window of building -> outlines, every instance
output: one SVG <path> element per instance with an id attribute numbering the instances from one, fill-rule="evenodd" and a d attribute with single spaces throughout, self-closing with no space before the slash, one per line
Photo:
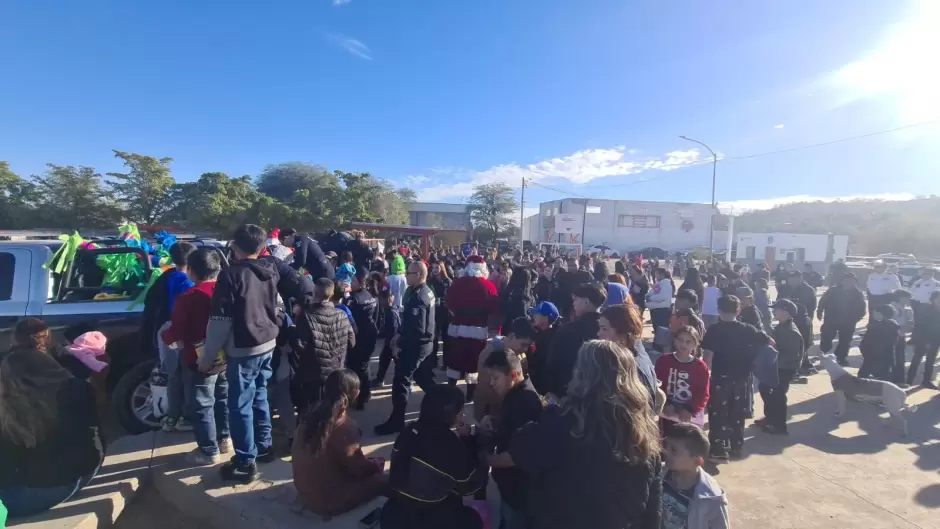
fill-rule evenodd
<path id="1" fill-rule="evenodd" d="M 620 215 L 618 223 L 619 227 L 638 228 L 660 228 L 661 216 L 641 215 Z"/>
<path id="2" fill-rule="evenodd" d="M 601 206 L 587 206 L 586 211 L 587 214 L 600 214 L 601 212 Z"/>
<path id="3" fill-rule="evenodd" d="M 750 260 L 754 260 L 756 256 L 756 247 L 754 246 L 747 246 L 746 249 L 746 258 Z"/>

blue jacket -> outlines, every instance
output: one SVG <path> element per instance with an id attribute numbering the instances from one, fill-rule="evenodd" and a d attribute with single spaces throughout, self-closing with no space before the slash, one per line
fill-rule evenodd
<path id="1" fill-rule="evenodd" d="M 168 274 L 167 283 L 168 314 L 172 314 L 173 309 L 175 302 L 175 298 L 193 286 L 194 282 L 190 280 L 186 274 L 176 269 L 171 269 L 165 273 Z"/>

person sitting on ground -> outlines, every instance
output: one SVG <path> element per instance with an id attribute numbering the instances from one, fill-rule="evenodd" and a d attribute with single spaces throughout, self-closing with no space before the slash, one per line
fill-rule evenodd
<path id="1" fill-rule="evenodd" d="M 167 346 L 179 350 L 182 362 L 182 376 L 186 401 L 185 411 L 196 438 L 197 447 L 187 455 L 187 462 L 196 465 L 212 465 L 221 461 L 221 454 L 231 453 L 232 447 L 227 409 L 228 381 L 225 372 L 224 355 L 222 351 L 206 352 L 204 345 L 216 282 L 221 266 L 218 253 L 211 248 L 200 248 L 188 256 L 187 263 L 188 272 L 195 282 L 194 286 L 179 296 L 171 315 L 171 325 L 161 333 L 161 338 Z M 199 369 L 200 358 L 203 354 L 210 356 L 202 359 L 209 367 L 205 372 Z"/>
<path id="2" fill-rule="evenodd" d="M 477 444 L 463 413 L 465 398 L 460 389 L 447 383 L 430 387 L 423 397 L 418 420 L 408 424 L 395 441 L 392 454 L 389 479 L 390 495 L 381 512 L 381 529 L 482 529 L 483 523 L 476 511 L 464 505 L 463 498 L 474 494 L 483 486 L 486 475 L 480 464 Z"/>
<path id="3" fill-rule="evenodd" d="M 663 481 L 663 529 L 730 529 L 729 505 L 724 492 L 715 479 L 702 468 L 710 450 L 710 444 L 704 431 L 696 425 L 687 423 L 680 423 L 673 426 L 666 435 L 666 474 Z"/>
<path id="4" fill-rule="evenodd" d="M 508 349 L 516 352 L 525 370 L 528 361 L 527 354 L 535 337 L 535 330 L 531 322 L 525 317 L 518 317 L 510 323 L 506 337 L 498 336 L 489 341 L 485 349 L 481 352 L 478 366 L 479 386 L 475 395 L 473 412 L 475 420 L 480 421 L 485 415 L 498 413 L 502 397 L 494 392 L 490 382 L 491 374 L 486 366 L 488 357 L 492 352 L 501 351 Z M 523 374 L 528 374 L 527 368 Z"/>
<path id="5" fill-rule="evenodd" d="M 361 448 L 361 431 L 357 424 L 348 414 L 358 396 L 360 388 L 360 377 L 351 369 L 339 369 L 330 373 L 323 386 L 323 398 L 306 413 L 294 436 L 295 441 L 291 450 L 293 477 L 299 500 L 306 509 L 323 516 L 338 516 L 382 494 L 387 489 L 387 479 L 383 473 L 384 459 L 366 459 Z"/>
<path id="6" fill-rule="evenodd" d="M 494 395 L 500 400 L 498 414 L 488 414 L 480 422 L 481 429 L 493 438 L 496 454 L 507 451 L 514 432 L 528 423 L 538 421 L 542 412 L 542 400 L 523 371 L 522 359 L 513 350 L 505 348 L 491 352 L 483 363 L 489 377 L 489 385 Z M 493 478 L 498 486 L 501 500 L 500 513 L 501 521 L 499 526 L 508 529 L 523 529 L 529 526 L 526 500 L 528 487 L 526 475 L 520 469 L 510 468 L 494 468 L 492 472 Z"/>
<path id="7" fill-rule="evenodd" d="M 73 377 L 48 354 L 27 346 L 18 340 L 18 347 L 0 360 L 0 500 L 6 507 L 11 518 L 33 515 L 47 510 L 68 499 L 90 482 L 99 469 L 104 457 L 104 442 L 101 436 L 94 392 L 91 386 L 83 380 Z"/>
<path id="8" fill-rule="evenodd" d="M 488 460 L 493 468 L 517 467 L 528 477 L 527 507 L 532 529 L 579 528 L 604 529 L 657 528 L 661 526 L 662 490 L 659 433 L 648 399 L 648 392 L 638 377 L 634 356 L 614 342 L 603 340 L 592 340 L 581 347 L 567 394 L 561 406 L 550 406 L 543 411 L 539 422 L 532 422 L 517 430 L 510 440 L 508 451 L 490 456 Z"/>
<path id="9" fill-rule="evenodd" d="M 334 296 L 334 280 L 321 278 L 315 281 L 315 295 L 304 300 L 303 311 L 295 321 L 295 326 L 292 331 L 291 344 L 298 358 L 298 363 L 296 377 L 299 402 L 295 402 L 301 413 L 310 408 L 319 400 L 323 385 L 330 373 L 343 367 L 348 350 L 355 346 L 355 336 L 348 315 L 336 307 L 331 300 Z"/>

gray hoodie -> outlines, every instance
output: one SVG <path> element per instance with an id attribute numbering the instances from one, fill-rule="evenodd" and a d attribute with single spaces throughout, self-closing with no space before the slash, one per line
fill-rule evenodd
<path id="1" fill-rule="evenodd" d="M 701 468 L 699 474 L 699 481 L 694 490 L 693 496 L 689 502 L 688 521 L 688 529 L 731 529 L 731 524 L 728 509 L 729 505 L 725 494 L 715 479 Z"/>

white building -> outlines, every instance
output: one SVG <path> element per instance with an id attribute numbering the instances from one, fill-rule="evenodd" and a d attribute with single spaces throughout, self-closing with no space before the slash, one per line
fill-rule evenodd
<path id="1" fill-rule="evenodd" d="M 524 220 L 522 230 L 523 239 L 535 244 L 552 242 L 557 243 L 581 244 L 585 247 L 604 244 L 619 252 L 639 250 L 650 246 L 672 252 L 708 246 L 710 225 L 713 208 L 710 204 L 583 199 L 564 199 L 540 204 L 540 213 Z"/>
<path id="2" fill-rule="evenodd" d="M 773 268 L 779 263 L 791 262 L 799 266 L 808 263 L 821 272 L 827 264 L 847 257 L 848 235 L 780 233 L 738 233 L 736 237 L 736 262 L 746 262 L 752 265 L 766 262 Z"/>
<path id="3" fill-rule="evenodd" d="M 468 230 L 470 226 L 470 215 L 467 204 L 434 203 L 430 202 L 414 202 L 408 204 L 409 212 L 409 224 L 413 226 L 422 226 L 461 230 Z"/>

